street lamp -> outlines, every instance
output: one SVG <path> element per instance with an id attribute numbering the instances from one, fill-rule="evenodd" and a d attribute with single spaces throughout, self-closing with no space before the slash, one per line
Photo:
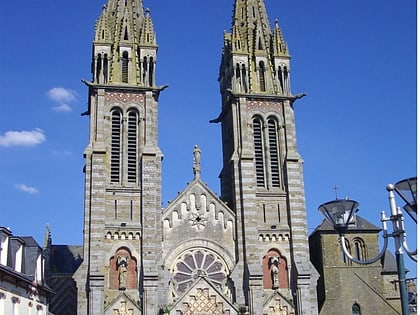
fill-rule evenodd
<path id="1" fill-rule="evenodd" d="M 390 184 L 386 187 L 388 194 L 391 215 L 387 218 L 384 211 L 381 212 L 381 219 L 384 242 L 383 247 L 379 254 L 374 258 L 366 260 L 360 260 L 353 257 L 346 247 L 345 234 L 347 232 L 348 226 L 354 218 L 355 213 L 358 211 L 358 202 L 348 199 L 338 199 L 320 205 L 318 209 L 333 226 L 335 230 L 339 233 L 341 246 L 346 256 L 354 262 L 360 264 L 371 264 L 382 258 L 386 251 L 388 244 L 388 238 L 393 236 L 395 245 L 395 253 L 398 275 L 402 314 L 409 315 L 408 298 L 403 254 L 404 250 L 412 260 L 417 261 L 417 249 L 413 251 L 409 250 L 406 240 L 406 234 L 404 226 L 404 218 L 400 208 L 396 206 L 394 191 L 406 202 L 404 208 L 413 220 L 417 223 L 417 178 L 414 177 L 400 181 L 394 185 Z M 392 222 L 393 229 L 392 234 L 388 234 L 387 229 L 387 221 Z"/>

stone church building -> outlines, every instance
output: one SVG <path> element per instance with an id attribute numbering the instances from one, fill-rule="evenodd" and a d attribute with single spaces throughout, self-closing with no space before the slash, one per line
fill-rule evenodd
<path id="1" fill-rule="evenodd" d="M 271 28 L 263 0 L 235 0 L 231 32 L 225 34 L 219 78 L 222 97 L 222 110 L 214 123 L 219 123 L 222 129 L 223 163 L 221 174 L 221 199 L 200 180 L 200 150 L 195 147 L 194 180 L 165 209 L 161 207 L 161 170 L 162 156 L 157 137 L 159 96 L 165 89 L 156 77 L 157 57 L 157 37 L 149 10 L 145 11 L 141 0 L 109 0 L 96 23 L 93 50 L 92 66 L 93 80 L 86 83 L 90 92 L 87 114 L 90 118 L 89 142 L 85 151 L 85 196 L 83 261 L 74 276 L 78 291 L 78 314 L 155 314 L 159 312 L 173 314 L 317 314 L 316 283 L 318 276 L 310 261 L 307 233 L 301 157 L 297 151 L 293 104 L 300 96 L 293 95 L 290 86 L 290 58 L 288 48 L 278 24 Z"/>
<path id="2" fill-rule="evenodd" d="M 303 96 L 292 94 L 289 50 L 277 21 L 271 28 L 264 0 L 233 0 L 232 30 L 225 33 L 219 75 L 222 108 L 219 116 L 210 122 L 221 125 L 223 158 L 220 176 L 221 197 L 211 191 L 201 178 L 200 147 L 194 147 L 193 180 L 166 208 L 162 208 L 161 165 L 163 156 L 158 144 L 158 119 L 159 97 L 166 87 L 157 83 L 165 78 L 156 78 L 158 44 L 150 12 L 144 9 L 141 0 L 108 0 L 95 26 L 92 62 L 92 82 L 85 82 L 88 89 L 88 107 L 84 115 L 89 116 L 89 142 L 84 152 L 85 163 L 84 247 L 53 247 L 49 238 L 47 249 L 51 255 L 49 262 L 52 267 L 51 279 L 62 294 L 77 301 L 77 309 L 56 311 L 55 314 L 103 315 L 154 315 L 158 314 L 191 315 L 251 314 L 256 315 L 318 315 L 317 286 L 319 275 L 310 259 L 302 165 L 303 161 L 297 150 L 293 103 Z M 161 47 L 161 54 L 169 51 L 170 47 Z M 55 306 L 63 302 L 57 295 Z"/>

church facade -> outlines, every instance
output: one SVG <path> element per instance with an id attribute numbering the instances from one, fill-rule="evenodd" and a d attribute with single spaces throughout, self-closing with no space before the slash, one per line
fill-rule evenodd
<path id="1" fill-rule="evenodd" d="M 93 45 L 92 68 L 93 80 L 85 83 L 88 88 L 89 143 L 86 148 L 83 261 L 73 277 L 77 284 L 78 314 L 148 314 L 268 314 L 318 314 L 316 285 L 318 274 L 310 261 L 303 179 L 302 160 L 297 150 L 293 103 L 303 95 L 294 95 L 291 90 L 289 50 L 277 22 L 271 27 L 263 0 L 233 0 L 232 30 L 224 35 L 224 43 L 219 76 L 222 104 L 220 115 L 211 122 L 220 124 L 222 132 L 223 162 L 221 174 L 221 198 L 210 190 L 201 179 L 200 148 L 194 147 L 194 180 L 164 209 L 161 202 L 161 165 L 163 156 L 158 143 L 158 101 L 166 86 L 160 86 L 156 77 L 157 57 L 157 40 L 150 12 L 143 9 L 142 0 L 109 0 L 96 23 Z"/>

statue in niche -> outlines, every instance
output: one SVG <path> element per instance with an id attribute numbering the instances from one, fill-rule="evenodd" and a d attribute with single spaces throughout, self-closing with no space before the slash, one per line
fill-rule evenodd
<path id="1" fill-rule="evenodd" d="M 117 266 L 119 274 L 118 278 L 119 282 L 119 288 L 121 289 L 125 289 L 127 284 L 127 270 L 129 259 L 129 257 L 127 256 L 118 256 L 117 261 Z"/>
<path id="2" fill-rule="evenodd" d="M 278 267 L 280 262 L 280 257 L 278 256 L 270 256 L 269 261 L 269 262 L 271 269 L 272 287 L 272 289 L 276 289 L 279 288 L 279 271 Z"/>

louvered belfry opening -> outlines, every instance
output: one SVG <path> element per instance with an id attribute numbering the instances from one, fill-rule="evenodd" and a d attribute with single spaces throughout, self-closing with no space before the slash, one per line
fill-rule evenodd
<path id="1" fill-rule="evenodd" d="M 121 113 L 117 110 L 113 110 L 111 117 L 111 182 L 116 183 L 120 182 L 121 155 Z"/>
<path id="2" fill-rule="evenodd" d="M 131 110 L 128 114 L 127 147 L 127 163 L 128 173 L 127 178 L 128 182 L 137 182 L 137 127 L 138 115 L 135 110 Z"/>

